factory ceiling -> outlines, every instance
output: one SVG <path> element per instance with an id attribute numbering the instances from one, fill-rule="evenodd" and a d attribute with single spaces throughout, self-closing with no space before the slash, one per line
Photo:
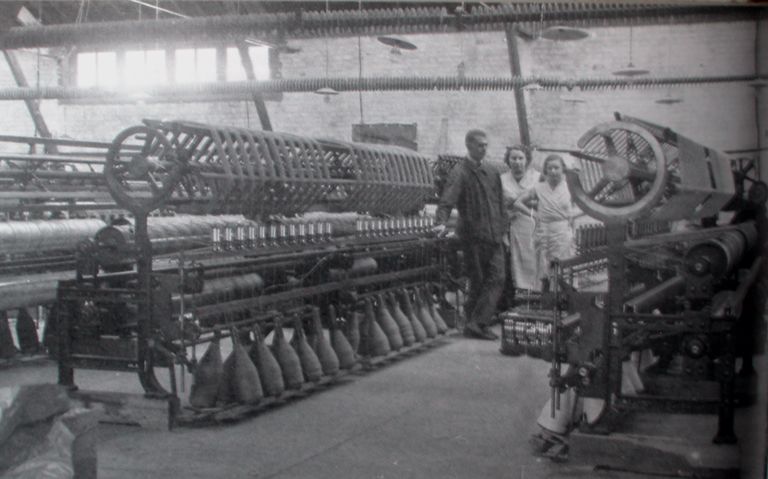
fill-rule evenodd
<path id="1" fill-rule="evenodd" d="M 501 30 L 514 23 L 520 31 L 533 31 L 551 26 L 592 27 L 623 25 L 648 25 L 753 20 L 759 15 L 759 8 L 698 4 L 581 3 L 485 2 L 378 2 L 296 2 L 116 0 L 110 1 L 83 0 L 79 1 L 50 1 L 0 2 L 0 48 L 7 49 L 52 46 L 100 46 L 151 41 L 176 42 L 197 39 L 207 40 L 241 38 L 256 38 L 279 44 L 290 38 L 311 38 L 462 31 Z M 26 14 L 26 27 L 18 26 L 18 11 L 22 6 Z"/>
<path id="2" fill-rule="evenodd" d="M 360 3 L 352 1 L 300 1 L 227 0 L 223 1 L 211 0 L 46 0 L 42 1 L 0 1 L 0 14 L 6 18 L 14 18 L 19 8 L 23 6 L 45 25 L 52 25 L 85 22 L 123 21 L 140 20 L 165 19 L 188 17 L 203 17 L 227 15 L 243 15 L 303 11 L 332 11 L 364 9 L 369 10 L 425 6 L 433 7 L 443 7 L 452 12 L 465 2 L 429 2 L 365 1 Z M 486 5 L 494 5 L 500 2 L 482 2 Z"/>

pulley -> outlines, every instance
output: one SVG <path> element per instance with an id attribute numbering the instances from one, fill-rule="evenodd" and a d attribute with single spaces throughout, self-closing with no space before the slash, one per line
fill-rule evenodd
<path id="1" fill-rule="evenodd" d="M 109 190 L 116 202 L 121 206 L 135 213 L 148 213 L 162 205 L 172 193 L 181 176 L 181 165 L 178 161 L 175 150 L 168 139 L 156 129 L 138 124 L 123 131 L 114 140 L 108 152 L 104 172 Z"/>
<path id="2" fill-rule="evenodd" d="M 581 209 L 592 216 L 606 222 L 617 221 L 638 217 L 650 211 L 662 197 L 667 180 L 667 160 L 660 144 L 654 136 L 645 129 L 635 124 L 624 121 L 612 121 L 595 126 L 583 135 L 578 142 L 579 150 L 570 152 L 576 159 L 576 165 L 566 172 L 569 187 L 574 200 Z"/>

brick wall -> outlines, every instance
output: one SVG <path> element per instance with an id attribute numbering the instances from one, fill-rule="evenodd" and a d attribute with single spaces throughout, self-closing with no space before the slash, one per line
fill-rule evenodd
<path id="1" fill-rule="evenodd" d="M 727 84 L 605 91 L 526 91 L 532 140 L 541 145 L 573 147 L 579 136 L 596 123 L 611 120 L 614 110 L 662 123 L 716 148 L 754 148 L 756 141 L 754 90 L 744 84 Z M 363 121 L 371 123 L 417 123 L 419 150 L 427 154 L 463 152 L 464 133 L 470 128 L 483 128 L 490 134 L 490 157 L 502 158 L 504 146 L 519 141 L 513 92 L 431 92 L 363 92 Z M 695 76 L 752 74 L 755 70 L 755 24 L 750 22 L 633 27 L 633 64 L 650 70 L 654 76 Z M 454 76 L 462 62 L 467 76 L 488 77 L 510 76 L 508 54 L 503 31 L 456 34 L 411 35 L 404 37 L 418 46 L 418 50 L 395 54 L 373 37 L 361 38 L 363 76 Z M 249 101 L 217 103 L 73 104 L 44 101 L 41 108 L 53 133 L 80 139 L 111 140 L 119 131 L 146 118 L 174 118 L 258 128 L 258 116 Z M 626 66 L 629 60 L 629 28 L 593 28 L 591 38 L 576 42 L 520 41 L 522 68 L 526 75 L 553 75 L 567 77 L 610 77 L 612 71 Z M 358 92 L 347 92 L 329 99 L 310 93 L 286 93 L 281 102 L 267 102 L 274 129 L 313 136 L 351 140 L 351 124 L 361 123 Z M 283 78 L 325 77 L 327 44 L 329 77 L 353 77 L 358 75 L 358 39 L 293 40 L 289 43 L 302 49 L 301 53 L 281 56 Z M 22 102 L 4 102 L 0 133 L 33 135 L 34 128 Z M 37 52 L 25 51 L 19 53 L 31 85 L 37 82 Z M 57 79 L 56 61 L 42 56 L 41 84 L 55 84 Z M 0 86 L 14 86 L 4 62 L 0 62 Z M 674 105 L 660 105 L 654 101 L 671 94 L 685 101 Z M 579 104 L 562 100 L 570 96 L 585 101 Z"/>

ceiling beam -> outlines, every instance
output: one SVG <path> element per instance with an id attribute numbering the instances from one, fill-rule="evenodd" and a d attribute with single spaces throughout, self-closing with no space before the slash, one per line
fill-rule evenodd
<path id="1" fill-rule="evenodd" d="M 213 16 L 203 18 L 173 19 L 161 19 L 149 22 L 135 21 L 88 23 L 46 26 L 37 28 L 12 28 L 0 34 L 0 49 L 30 48 L 52 46 L 78 46 L 139 44 L 149 41 L 171 42 L 194 38 L 246 37 L 251 36 L 262 38 L 278 33 L 287 38 L 315 38 L 330 35 L 337 37 L 353 37 L 361 34 L 366 35 L 421 33 L 454 31 L 491 30 L 502 31 L 507 23 L 534 22 L 542 26 L 557 24 L 593 27 L 612 25 L 646 25 L 754 20 L 761 9 L 745 6 L 669 5 L 609 4 L 580 4 L 574 3 L 550 4 L 544 16 L 539 5 L 512 3 L 489 8 L 477 7 L 466 12 L 450 13 L 441 7 L 401 8 L 372 11 L 342 10 L 327 12 L 306 12 Z"/>

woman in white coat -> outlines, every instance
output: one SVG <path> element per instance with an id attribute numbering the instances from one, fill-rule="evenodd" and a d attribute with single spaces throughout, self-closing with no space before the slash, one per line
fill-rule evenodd
<path id="1" fill-rule="evenodd" d="M 513 206 L 518 197 L 537 183 L 539 178 L 539 173 L 530 167 L 531 160 L 522 146 L 513 146 L 508 148 L 504 160 L 510 170 L 501 175 L 501 181 L 505 204 L 510 219 L 510 223 L 507 238 L 509 250 L 509 270 L 516 289 L 531 291 L 539 291 L 540 284 L 536 279 L 537 268 L 533 241 L 535 223 L 532 210 L 526 206 L 515 208 Z"/>

